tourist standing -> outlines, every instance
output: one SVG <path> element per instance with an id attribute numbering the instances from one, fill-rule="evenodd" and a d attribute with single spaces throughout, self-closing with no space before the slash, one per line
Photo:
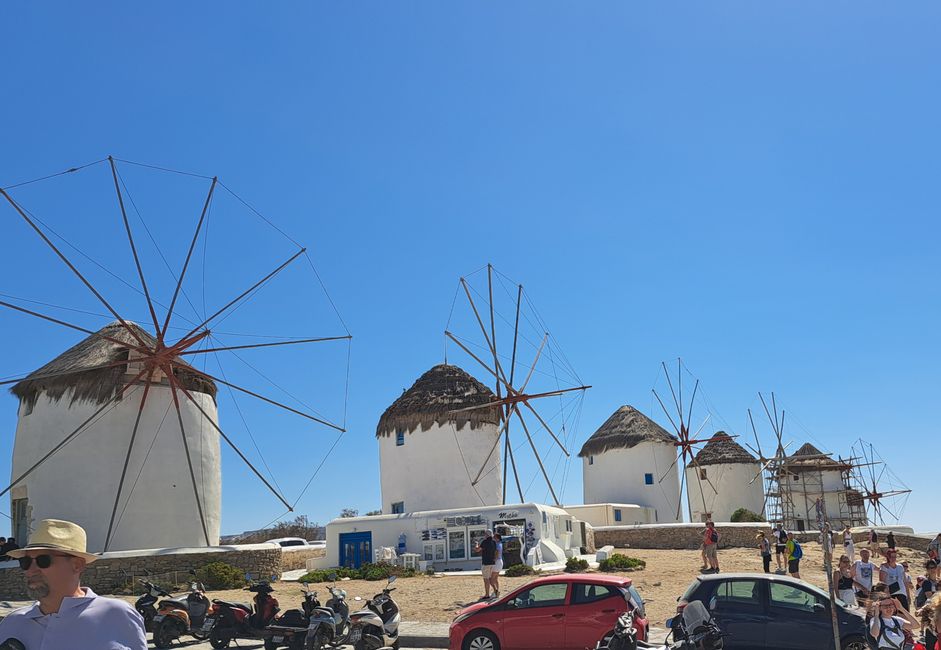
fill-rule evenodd
<path id="1" fill-rule="evenodd" d="M 771 550 L 771 543 L 765 532 L 762 531 L 757 537 L 759 549 L 763 564 L 764 573 L 769 574 L 770 572 L 771 559 L 772 555 Z"/>
<path id="2" fill-rule="evenodd" d="M 86 552 L 86 533 L 79 525 L 66 521 L 47 519 L 38 523 L 25 548 L 9 551 L 10 556 L 17 559 L 24 574 L 27 593 L 38 601 L 34 605 L 16 610 L 0 621 L 0 639 L 17 638 L 28 650 L 63 650 L 112 648 L 122 650 L 147 650 L 143 618 L 125 601 L 97 596 L 90 588 L 80 586 L 80 578 L 87 565 L 99 558 Z"/>
<path id="3" fill-rule="evenodd" d="M 909 580 L 904 567 L 897 562 L 897 550 L 887 550 L 885 554 L 886 562 L 881 565 L 880 570 L 880 582 L 887 584 L 889 595 L 897 599 L 903 608 L 907 611 L 910 605 L 910 595 L 908 591 Z"/>
<path id="4" fill-rule="evenodd" d="M 481 557 L 481 573 L 484 584 L 484 595 L 481 600 L 489 600 L 492 586 L 491 580 L 496 559 L 496 543 L 493 538 L 493 531 L 486 529 L 484 539 L 475 546 L 475 553 L 479 553 Z"/>
<path id="5" fill-rule="evenodd" d="M 803 554 L 802 548 L 795 538 L 792 532 L 787 532 L 786 550 L 788 561 L 788 572 L 791 577 L 800 579 L 799 569 L 800 561 Z"/>
<path id="6" fill-rule="evenodd" d="M 928 557 L 938 562 L 941 562 L 941 532 L 928 544 L 927 551 Z"/>
<path id="7" fill-rule="evenodd" d="M 836 586 L 837 596 L 847 604 L 852 607 L 857 606 L 857 602 L 854 588 L 853 567 L 848 556 L 844 554 L 839 559 L 837 568 L 833 571 L 833 581 Z"/>
<path id="8" fill-rule="evenodd" d="M 888 534 L 886 539 L 887 549 L 894 550 L 896 549 L 896 542 L 894 534 L 894 531 L 890 531 Z"/>
<path id="9" fill-rule="evenodd" d="M 848 557 L 852 565 L 855 561 L 855 549 L 851 529 L 847 524 L 842 532 L 844 552 Z"/>
<path id="10" fill-rule="evenodd" d="M 937 560 L 929 559 L 926 563 L 926 574 L 918 589 L 915 599 L 915 605 L 919 608 L 923 607 L 934 595 L 938 591 L 939 573 L 939 566 Z"/>
<path id="11" fill-rule="evenodd" d="M 855 562 L 853 566 L 853 572 L 854 582 L 856 589 L 857 600 L 860 602 L 869 600 L 873 586 L 873 578 L 877 571 L 877 566 L 870 561 L 870 552 L 866 547 L 860 550 L 860 560 Z"/>
<path id="12" fill-rule="evenodd" d="M 503 549 L 502 536 L 496 532 L 493 537 L 496 547 L 495 561 L 491 577 L 491 583 L 493 590 L 493 594 L 495 598 L 500 598 L 499 580 L 499 576 L 504 567 L 503 556 Z"/>
<path id="13" fill-rule="evenodd" d="M 870 550 L 872 554 L 873 559 L 881 557 L 878 535 L 874 529 L 870 529 L 868 542 Z"/>
<path id="14" fill-rule="evenodd" d="M 902 648 L 906 640 L 906 631 L 911 632 L 912 628 L 918 623 L 897 598 L 883 598 L 872 603 L 869 611 L 871 618 L 869 630 L 872 637 L 876 640 L 877 648 L 881 649 L 898 650 Z"/>
<path id="15" fill-rule="evenodd" d="M 787 559 L 786 548 L 788 536 L 781 523 L 778 523 L 775 528 L 772 534 L 775 544 L 775 549 L 777 568 L 777 573 L 783 574 L 785 569 L 785 564 Z"/>
<path id="16" fill-rule="evenodd" d="M 719 573 L 719 566 L 717 554 L 717 548 L 720 538 L 720 534 L 716 529 L 713 521 L 710 520 L 706 522 L 706 529 L 702 531 L 703 537 L 703 553 L 708 564 L 707 573 Z"/>

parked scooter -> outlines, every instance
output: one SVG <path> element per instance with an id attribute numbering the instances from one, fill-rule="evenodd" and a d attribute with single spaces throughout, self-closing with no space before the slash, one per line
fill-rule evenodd
<path id="1" fill-rule="evenodd" d="M 146 632 L 154 632 L 154 619 L 157 614 L 156 602 L 163 597 L 171 597 L 171 594 L 154 583 L 141 579 L 137 580 L 145 589 L 144 594 L 136 601 L 134 606 L 136 610 L 143 618 Z"/>
<path id="2" fill-rule="evenodd" d="M 703 604 L 698 601 L 693 601 L 683 611 L 682 617 L 668 620 L 666 624 L 674 632 L 674 644 L 654 645 L 636 639 L 633 611 L 629 610 L 621 615 L 617 621 L 612 635 L 596 645 L 597 650 L 723 650 L 723 634 Z"/>
<path id="3" fill-rule="evenodd" d="M 255 593 L 253 600 L 254 608 L 249 605 L 214 599 L 212 613 L 209 619 L 209 639 L 211 646 L 217 650 L 228 647 L 232 640 L 237 638 L 252 639 L 263 639 L 267 637 L 265 630 L 275 617 L 279 609 L 278 601 L 270 594 L 274 591 L 268 582 L 258 582 L 245 589 Z"/>
<path id="4" fill-rule="evenodd" d="M 273 650 L 285 646 L 292 650 L 304 650 L 305 642 L 311 617 L 314 611 L 322 606 L 317 596 L 318 591 L 310 591 L 308 583 L 303 583 L 304 600 L 300 609 L 290 609 L 277 616 L 265 631 L 272 635 L 264 640 L 264 650 Z"/>
<path id="5" fill-rule="evenodd" d="M 205 596 L 203 584 L 194 581 L 190 585 L 189 593 L 183 596 L 165 599 L 159 603 L 158 610 L 153 620 L 154 627 L 153 636 L 154 645 L 158 648 L 167 648 L 176 640 L 185 635 L 191 635 L 199 640 L 204 640 L 208 637 L 211 626 L 211 619 L 207 616 L 210 609 L 210 600 Z"/>
<path id="6" fill-rule="evenodd" d="M 355 650 L 378 650 L 386 646 L 397 649 L 399 645 L 398 635 L 401 618 L 398 606 L 391 597 L 390 593 L 395 590 L 391 585 L 396 580 L 396 576 L 389 576 L 387 588 L 366 602 L 366 609 L 355 612 L 350 616 L 350 634 L 348 642 L 353 644 Z"/>
<path id="7" fill-rule="evenodd" d="M 336 648 L 348 642 L 350 631 L 350 616 L 349 607 L 346 601 L 347 591 L 337 588 L 335 584 L 327 588 L 331 595 L 331 597 L 324 606 L 313 611 L 310 617 L 306 638 L 305 650 L 321 650 L 327 646 Z M 331 574 L 329 579 L 336 581 L 336 574 Z"/>

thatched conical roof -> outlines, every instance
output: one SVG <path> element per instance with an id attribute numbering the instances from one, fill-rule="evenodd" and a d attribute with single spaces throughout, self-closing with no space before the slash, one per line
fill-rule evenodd
<path id="1" fill-rule="evenodd" d="M 103 336 L 137 346 L 138 342 L 120 322 L 115 321 L 81 341 L 29 375 L 11 388 L 11 392 L 27 405 L 32 406 L 43 392 L 56 402 L 68 394 L 71 403 L 86 401 L 101 404 L 111 400 L 126 379 L 127 365 L 122 365 L 104 369 L 90 369 L 103 365 L 128 359 L 129 349 L 102 337 Z M 216 396 L 216 387 L 214 383 L 195 374 L 180 371 L 176 376 L 187 389 Z M 148 346 L 156 345 L 156 338 L 136 324 L 126 321 Z M 67 373 L 55 377 L 32 379 L 56 373 Z"/>
<path id="2" fill-rule="evenodd" d="M 500 409 L 496 406 L 454 413 L 455 410 L 489 403 L 495 396 L 489 388 L 462 369 L 454 365 L 440 364 L 427 371 L 407 390 L 387 408 L 380 418 L 376 432 L 377 437 L 389 435 L 400 429 L 410 433 L 419 428 L 428 429 L 435 425 L 451 423 L 459 430 L 469 423 L 472 430 L 486 424 L 500 424 Z"/>
<path id="3" fill-rule="evenodd" d="M 841 460 L 839 461 L 832 458 L 831 454 L 826 454 L 809 442 L 803 445 L 790 456 L 785 459 L 785 465 L 788 471 L 797 472 L 805 469 L 814 471 L 821 470 L 837 470 L 848 469 L 851 465 Z"/>
<path id="4" fill-rule="evenodd" d="M 696 455 L 690 466 L 702 466 L 724 464 L 757 464 L 758 462 L 746 449 L 737 443 L 725 431 L 718 431 Z"/>
<path id="5" fill-rule="evenodd" d="M 632 406 L 626 405 L 617 409 L 584 444 L 579 454 L 579 458 L 597 454 L 612 449 L 629 449 L 643 442 L 653 442 L 674 443 L 677 439 L 658 424 Z"/>

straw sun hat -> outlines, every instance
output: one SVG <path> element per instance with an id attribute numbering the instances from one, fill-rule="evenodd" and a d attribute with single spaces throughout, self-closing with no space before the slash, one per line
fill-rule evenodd
<path id="1" fill-rule="evenodd" d="M 8 551 L 7 555 L 14 558 L 19 558 L 25 556 L 27 551 L 36 550 L 51 550 L 85 559 L 86 563 L 91 563 L 99 559 L 97 555 L 86 553 L 86 531 L 77 524 L 63 520 L 45 519 L 40 522 L 29 538 L 28 544 L 22 548 Z"/>

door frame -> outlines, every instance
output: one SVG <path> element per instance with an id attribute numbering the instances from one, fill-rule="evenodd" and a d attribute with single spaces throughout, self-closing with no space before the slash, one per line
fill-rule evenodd
<path id="1" fill-rule="evenodd" d="M 365 562 L 371 562 L 373 549 L 371 531 L 358 532 L 340 533 L 338 538 L 339 550 L 339 564 L 342 568 L 347 566 L 346 547 L 347 543 L 353 544 L 357 549 L 352 560 L 351 568 L 360 568 L 363 564 L 361 551 L 363 542 L 369 543 L 369 556 Z"/>

